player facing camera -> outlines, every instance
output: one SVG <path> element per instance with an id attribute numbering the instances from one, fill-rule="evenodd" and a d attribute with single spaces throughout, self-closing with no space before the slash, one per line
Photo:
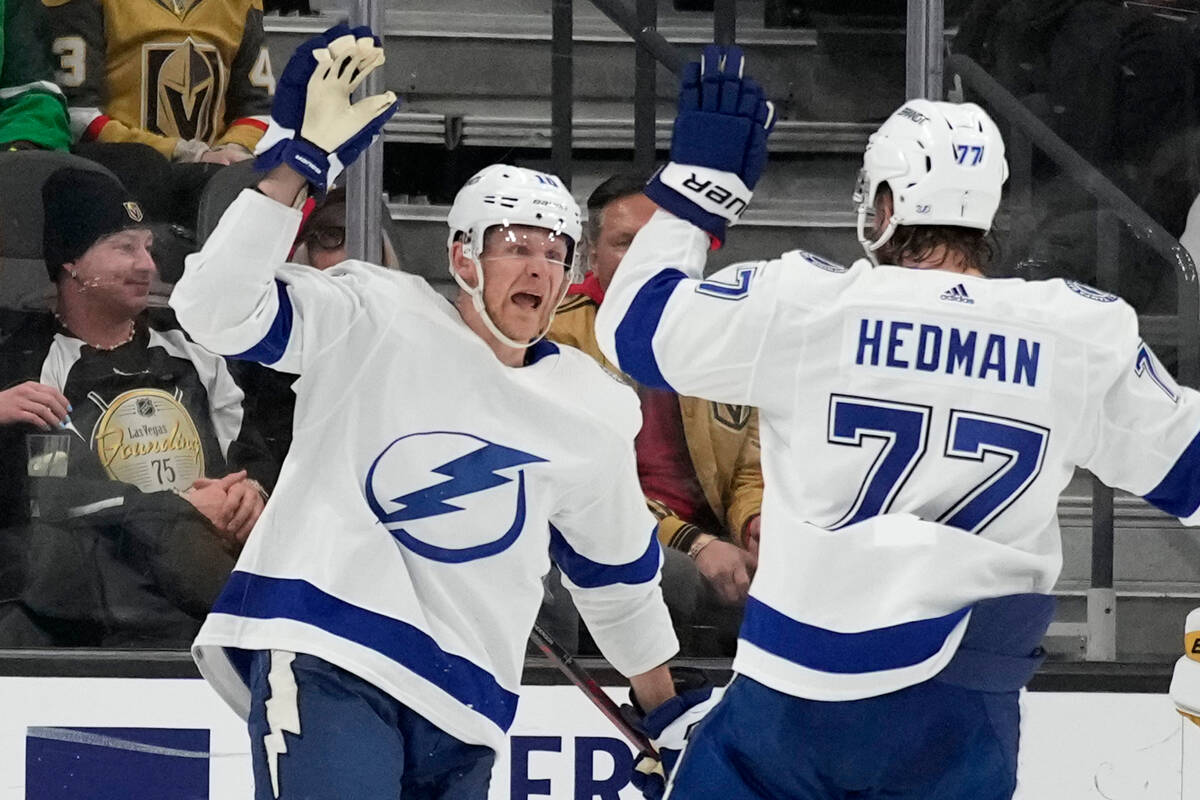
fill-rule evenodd
<path id="1" fill-rule="evenodd" d="M 454 304 L 469 326 L 486 339 L 480 327 L 508 347 L 524 349 L 544 337 L 568 286 L 579 279 L 576 254 L 581 231 L 581 216 L 578 204 L 555 176 L 499 163 L 485 168 L 470 179 L 458 193 L 447 219 L 450 230 L 448 245 L 450 271 L 461 291 Z"/>
<path id="2" fill-rule="evenodd" d="M 959 263 L 959 271 L 983 274 L 994 252 L 987 238 L 1000 203 L 1002 186 L 1009 175 L 1002 136 L 992 119 L 977 105 L 913 99 L 904 104 L 870 137 L 853 198 L 857 205 L 857 236 L 870 261 L 880 263 L 945 268 L 947 264 Z"/>
<path id="3" fill-rule="evenodd" d="M 449 266 L 460 288 L 455 307 L 419 277 L 350 259 L 324 272 L 288 263 L 305 187 L 327 188 L 335 161 L 346 166 L 378 135 L 395 106 L 390 92 L 350 103 L 356 82 L 331 65 L 379 66 L 383 51 L 369 30 L 338 26 L 298 47 L 280 80 L 271 119 L 283 138 L 258 160 L 267 176 L 237 197 L 173 291 L 171 306 L 198 343 L 299 376 L 290 466 L 192 648 L 202 672 L 248 723 L 257 800 L 363 797 L 486 798 L 493 765 L 515 718 L 526 641 L 542 601 L 549 553 L 604 658 L 626 677 L 664 749 L 676 741 L 674 720 L 702 713 L 711 695 L 695 694 L 677 702 L 667 662 L 679 648 L 660 589 L 661 561 L 655 522 L 638 485 L 632 442 L 641 423 L 636 396 L 578 349 L 539 342 L 574 271 L 581 212 L 557 177 L 505 165 L 489 166 L 467 184 L 449 213 Z M 229 647 L 251 652 L 249 675 L 233 663 Z M 403 402 L 379 404 L 378 398 L 403 393 Z M 313 492 L 311 475 L 322 475 L 321 497 Z M 344 424 L 326 424 L 334 408 Z M 582 454 L 579 437 L 593 444 Z"/>

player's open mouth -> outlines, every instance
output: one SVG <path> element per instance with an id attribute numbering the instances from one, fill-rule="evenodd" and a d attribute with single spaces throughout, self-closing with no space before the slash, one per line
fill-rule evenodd
<path id="1" fill-rule="evenodd" d="M 529 310 L 537 310 L 540 306 L 542 302 L 542 297 L 538 295 L 526 292 L 517 292 L 512 296 L 511 301 L 516 305 L 521 308 Z"/>

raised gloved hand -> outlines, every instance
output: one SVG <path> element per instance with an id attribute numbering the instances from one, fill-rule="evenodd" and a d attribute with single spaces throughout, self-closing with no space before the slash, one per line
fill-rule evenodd
<path id="1" fill-rule="evenodd" d="M 399 106 L 396 96 L 390 91 L 350 104 L 350 95 L 371 71 L 384 63 L 384 54 L 378 38 L 366 27 L 351 29 L 342 23 L 303 43 L 291 57 L 278 82 L 269 126 L 258 146 L 257 168 L 264 171 L 285 163 L 304 176 L 318 191 L 322 191 L 370 145 Z"/>
<path id="2" fill-rule="evenodd" d="M 285 146 L 296 136 L 303 122 L 308 85 L 317 64 L 311 53 L 315 50 L 328 47 L 329 43 L 344 36 L 351 35 L 356 39 L 370 34 L 369 29 L 362 27 L 351 30 L 346 24 L 338 24 L 321 34 L 311 37 L 296 48 L 278 80 L 272 106 L 270 123 L 267 130 L 256 146 L 256 168 L 263 171 L 269 170 L 282 163 Z"/>
<path id="3" fill-rule="evenodd" d="M 624 706 L 623 710 L 632 711 L 633 723 L 648 736 L 659 754 L 658 760 L 643 754 L 635 763 L 630 780 L 647 800 L 660 800 L 663 796 L 668 778 L 673 770 L 691 729 L 715 706 L 719 699 L 712 697 L 714 688 L 700 670 L 676 667 L 671 670 L 677 695 L 648 713 L 643 712 L 634 693 L 630 692 L 631 706 Z"/>
<path id="4" fill-rule="evenodd" d="M 764 97 L 763 90 L 752 78 L 743 77 L 744 59 L 741 48 L 706 46 L 700 62 L 687 64 L 681 78 L 677 116 L 674 124 L 670 162 L 649 181 L 645 193 L 661 207 L 709 232 L 714 250 L 723 244 L 726 226 L 737 221 L 746 208 L 767 160 L 767 138 L 775 123 L 775 106 Z"/>
<path id="5" fill-rule="evenodd" d="M 1200 725 L 1200 607 L 1191 611 L 1186 618 L 1184 642 L 1184 654 L 1176 664 L 1169 690 L 1170 696 L 1180 714 L 1194 723 Z"/>

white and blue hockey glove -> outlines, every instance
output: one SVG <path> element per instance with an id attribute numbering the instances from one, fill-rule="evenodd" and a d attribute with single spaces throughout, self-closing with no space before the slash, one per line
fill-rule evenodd
<path id="1" fill-rule="evenodd" d="M 743 77 L 744 57 L 741 48 L 710 45 L 705 47 L 700 63 L 689 63 L 682 72 L 677 115 L 673 130 L 670 161 L 649 182 L 644 192 L 659 206 L 705 230 L 710 236 L 714 250 L 723 244 L 726 226 L 737 221 L 748 205 L 767 158 L 767 139 L 775 123 L 775 106 L 765 98 L 762 88 L 752 78 Z"/>
<path id="2" fill-rule="evenodd" d="M 342 23 L 300 44 L 289 61 L 278 82 L 269 126 L 258 146 L 257 168 L 264 171 L 285 163 L 304 177 L 320 193 L 378 137 L 385 123 L 399 107 L 399 102 L 392 91 L 365 98 L 351 105 L 350 95 L 370 72 L 384 63 L 384 53 L 379 39 L 366 27 L 351 29 Z"/>
<path id="3" fill-rule="evenodd" d="M 647 714 L 643 713 L 634 692 L 629 693 L 635 715 L 634 724 L 649 737 L 659 755 L 658 759 L 643 755 L 635 762 L 630 781 L 649 800 L 660 800 L 664 795 L 666 785 L 692 728 L 701 721 L 718 701 L 713 695 L 713 687 L 700 670 L 676 667 L 671 670 L 678 694 Z"/>
<path id="4" fill-rule="evenodd" d="M 1200 607 L 1189 612 L 1185 622 L 1184 653 L 1176 664 L 1169 690 L 1170 696 L 1178 712 L 1185 718 L 1200 726 Z"/>

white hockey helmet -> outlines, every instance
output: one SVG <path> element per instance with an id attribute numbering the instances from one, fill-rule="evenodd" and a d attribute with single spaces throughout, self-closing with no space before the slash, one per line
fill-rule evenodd
<path id="1" fill-rule="evenodd" d="M 989 231 L 1001 199 L 1001 188 L 1008 175 L 1003 139 L 996 125 L 983 109 L 974 104 L 911 99 L 895 112 L 869 139 L 855 193 L 858 239 L 873 262 L 877 250 L 889 241 L 898 225 L 952 225 Z M 885 183 L 891 188 L 894 209 L 888 226 L 875 241 L 870 240 L 867 219 L 874 211 L 874 202 L 879 186 Z"/>
<path id="2" fill-rule="evenodd" d="M 481 262 L 486 232 L 492 227 L 521 225 L 544 228 L 555 237 L 562 237 L 568 247 L 564 266 L 566 273 L 562 288 L 562 296 L 570 284 L 581 280 L 578 254 L 582 228 L 580 207 L 557 176 L 511 165 L 495 164 L 484 168 L 467 181 L 457 194 L 446 220 L 450 229 L 447 245 L 449 251 L 457 237 L 462 242 L 464 255 L 476 264 L 477 281 L 473 287 L 450 265 L 450 272 L 460 287 L 471 296 L 472 302 L 488 329 L 503 342 L 514 347 L 526 347 L 543 338 L 549 326 L 530 342 L 516 342 L 500 331 L 485 309 L 483 301 L 484 275 Z M 555 308 L 563 298 L 552 299 Z"/>

